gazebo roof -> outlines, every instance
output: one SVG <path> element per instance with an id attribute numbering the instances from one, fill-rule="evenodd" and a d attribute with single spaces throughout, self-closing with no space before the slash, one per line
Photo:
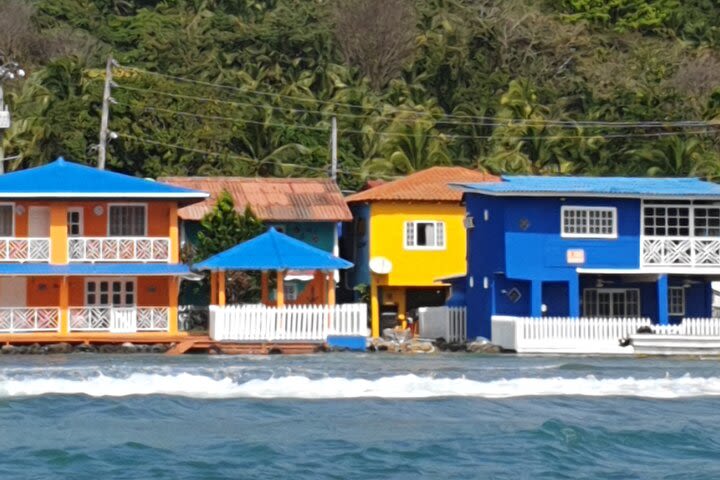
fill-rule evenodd
<path id="1" fill-rule="evenodd" d="M 352 267 L 352 263 L 279 232 L 274 228 L 270 228 L 267 232 L 211 257 L 195 265 L 194 269 L 199 270 L 222 271 L 245 270 L 275 271 L 288 270 L 329 270 L 346 269 Z"/>

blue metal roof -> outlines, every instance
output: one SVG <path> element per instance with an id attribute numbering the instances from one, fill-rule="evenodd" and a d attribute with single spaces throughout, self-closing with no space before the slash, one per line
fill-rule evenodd
<path id="1" fill-rule="evenodd" d="M 32 276 L 36 275 L 77 276 L 95 275 L 100 276 L 183 276 L 192 274 L 188 266 L 184 264 L 148 264 L 144 263 L 110 264 L 98 263 L 94 264 L 84 263 L 61 265 L 54 265 L 42 263 L 9 263 L 0 265 L 0 276 Z"/>
<path id="2" fill-rule="evenodd" d="M 503 196 L 550 196 L 565 195 L 588 196 L 639 197 L 675 198 L 682 197 L 711 198 L 720 198 L 720 185 L 695 178 L 659 178 L 637 177 L 562 177 L 540 176 L 502 176 L 502 181 L 494 183 L 465 183 L 452 185 L 468 193 Z"/>
<path id="3" fill-rule="evenodd" d="M 344 269 L 352 267 L 352 263 L 279 232 L 271 227 L 267 232 L 232 248 L 209 258 L 192 267 L 198 270 L 226 271 L 239 270 L 317 270 L 329 270 Z"/>
<path id="4" fill-rule="evenodd" d="M 209 195 L 204 192 L 183 188 L 69 162 L 60 157 L 55 161 L 42 166 L 13 172 L 0 176 L 0 198 L 128 198 L 192 199 L 201 200 Z"/>

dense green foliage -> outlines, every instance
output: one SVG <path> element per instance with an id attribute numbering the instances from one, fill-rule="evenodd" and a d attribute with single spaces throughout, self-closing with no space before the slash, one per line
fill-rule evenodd
<path id="1" fill-rule="evenodd" d="M 213 210 L 200 221 L 201 230 L 198 232 L 197 245 L 194 252 L 185 252 L 184 261 L 198 262 L 257 236 L 265 231 L 264 225 L 253 214 L 248 207 L 242 215 L 236 212 L 233 200 L 229 193 L 223 192 L 218 198 Z M 227 294 L 229 303 L 256 302 L 260 298 L 259 281 L 259 273 L 233 272 L 227 272 L 230 279 L 227 283 Z M 206 280 L 198 284 L 187 284 L 189 289 L 209 290 L 209 285 Z"/>
<path id="2" fill-rule="evenodd" d="M 9 89 L 15 122 L 5 139 L 8 155 L 22 153 L 23 159 L 9 168 L 42 163 L 60 154 L 78 161 L 94 163 L 105 56 L 112 54 L 122 66 L 115 69 L 111 129 L 119 134 L 108 150 L 112 168 L 142 176 L 197 174 L 315 176 L 328 174 L 330 118 L 337 114 L 339 128 L 340 180 L 345 188 L 354 188 L 369 176 L 395 176 L 440 163 L 473 166 L 496 172 L 720 176 L 719 145 L 714 123 L 720 112 L 720 6 L 714 0 L 417 0 L 412 50 L 399 69 L 385 68 L 394 78 L 368 78 L 379 67 L 365 68 L 350 51 L 335 23 L 363 28 L 361 22 L 338 21 L 337 0 L 34 0 L 35 11 L 27 28 L 50 43 L 64 45 L 51 55 L 39 55 L 37 47 L 14 46 L 14 56 L 32 71 L 28 80 Z M 661 125 L 610 126 L 586 122 L 666 122 Z M 708 123 L 682 130 L 668 121 L 695 120 Z M 146 71 L 208 82 L 194 83 L 151 74 Z"/>

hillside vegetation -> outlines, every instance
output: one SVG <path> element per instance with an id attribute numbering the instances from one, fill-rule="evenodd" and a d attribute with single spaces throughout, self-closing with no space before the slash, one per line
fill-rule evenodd
<path id="1" fill-rule="evenodd" d="M 25 81 L 5 84 L 15 122 L 5 137 L 6 155 L 23 154 L 10 168 L 40 164 L 60 155 L 82 162 L 95 163 L 105 60 L 111 54 L 117 61 L 110 126 L 119 135 L 109 146 L 109 163 L 114 169 L 142 176 L 220 174 L 298 176 L 328 175 L 330 118 L 338 116 L 340 179 L 344 187 L 353 188 L 369 177 L 391 177 L 438 164 L 467 165 L 495 172 L 720 177 L 719 144 L 714 123 L 720 113 L 720 5 L 712 0 L 46 0 L 6 0 L 0 4 L 0 50 L 31 72 Z"/>

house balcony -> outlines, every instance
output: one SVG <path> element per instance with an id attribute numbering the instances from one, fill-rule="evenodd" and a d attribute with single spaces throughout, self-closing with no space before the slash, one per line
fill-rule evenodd
<path id="1" fill-rule="evenodd" d="M 68 258 L 70 262 L 170 262 L 170 238 L 162 237 L 70 237 L 68 241 Z"/>
<path id="2" fill-rule="evenodd" d="M 58 332 L 60 324 L 60 309 L 56 308 L 37 308 L 20 307 L 16 308 L 0 308 L 0 333 L 7 333 L 12 334 L 17 333 L 40 332 Z"/>
<path id="3" fill-rule="evenodd" d="M 0 262 L 50 262 L 51 243 L 49 238 L 33 238 L 0 237 Z"/>
<path id="4" fill-rule="evenodd" d="M 69 326 L 70 332 L 95 332 L 128 333 L 160 331 L 169 331 L 169 309 L 165 307 L 103 307 L 87 306 L 85 307 L 70 307 L 69 312 Z"/>
<path id="5" fill-rule="evenodd" d="M 720 267 L 720 237 L 654 236 L 644 236 L 641 242 L 641 263 L 643 267 Z"/>

